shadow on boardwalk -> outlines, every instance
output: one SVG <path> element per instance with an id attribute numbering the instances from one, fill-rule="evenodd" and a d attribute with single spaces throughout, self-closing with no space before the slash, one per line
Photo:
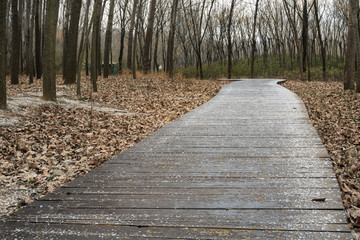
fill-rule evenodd
<path id="1" fill-rule="evenodd" d="M 225 86 L 215 98 L 181 118 L 167 125 L 145 140 L 109 161 L 92 172 L 26 207 L 0 222 L 0 239 L 101 239 L 152 238 L 239 239 L 244 238 L 257 239 L 351 239 L 350 230 L 346 222 L 338 185 L 327 153 L 309 119 L 303 103 L 296 95 L 276 84 L 277 80 L 258 79 L 235 82 Z M 324 197 L 326 201 L 312 201 Z"/>

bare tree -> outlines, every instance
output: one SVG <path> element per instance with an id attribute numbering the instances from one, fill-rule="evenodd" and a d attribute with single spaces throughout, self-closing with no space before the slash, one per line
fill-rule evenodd
<path id="1" fill-rule="evenodd" d="M 109 57 L 111 49 L 112 41 L 112 36 L 113 22 L 114 10 L 115 0 L 111 0 L 110 3 L 109 13 L 105 39 L 104 59 L 104 70 L 103 74 L 104 78 L 108 78 L 109 74 Z"/>
<path id="2" fill-rule="evenodd" d="M 42 46 L 41 48 L 43 41 L 42 42 L 41 19 L 41 14 L 40 14 L 42 7 L 42 1 L 40 0 L 35 0 L 36 2 L 36 6 L 35 25 L 35 55 L 36 69 L 37 79 L 40 79 L 42 76 Z"/>
<path id="3" fill-rule="evenodd" d="M 121 32 L 120 41 L 120 45 L 119 60 L 118 58 L 119 64 L 119 74 L 123 73 L 122 72 L 122 67 L 124 51 L 125 38 L 126 32 L 126 26 L 128 21 L 126 19 L 126 13 L 128 6 L 129 0 L 125 0 L 124 4 L 122 6 L 122 1 L 120 1 L 120 6 L 121 12 L 120 10 L 121 18 L 120 16 L 121 24 Z"/>
<path id="4" fill-rule="evenodd" d="M 82 68 L 81 53 L 82 53 L 84 49 L 88 50 L 88 38 L 86 42 L 85 39 L 86 35 L 89 31 L 89 25 L 88 27 L 89 19 L 89 14 L 91 2 L 91 0 L 87 0 L 86 3 L 86 8 L 84 16 L 83 26 L 82 30 L 80 43 L 78 56 L 78 60 L 77 67 L 81 69 Z M 86 71 L 87 73 L 87 68 Z"/>
<path id="5" fill-rule="evenodd" d="M 62 62 L 63 78 L 66 79 L 67 79 L 66 74 L 68 73 L 67 69 L 68 63 L 67 65 L 67 60 L 68 48 L 67 48 L 69 40 L 69 27 L 71 12 L 71 3 L 72 1 L 76 2 L 76 0 L 64 0 L 63 13 L 63 55 Z"/>
<path id="6" fill-rule="evenodd" d="M 357 21 L 358 23 L 357 16 L 358 12 L 359 4 L 358 0 L 350 0 L 349 16 L 348 21 L 348 28 L 347 45 L 345 61 L 345 71 L 344 86 L 344 90 L 354 89 L 354 76 L 355 58 L 355 54 L 356 54 L 354 50 L 356 46 L 356 38 L 355 34 L 357 33 Z"/>
<path id="7" fill-rule="evenodd" d="M 29 73 L 29 64 L 30 58 L 29 60 L 30 43 L 29 45 L 30 39 L 30 35 L 31 15 L 32 5 L 33 5 L 31 0 L 26 0 L 26 12 L 25 21 L 26 19 L 25 26 L 25 50 L 26 54 L 25 55 L 26 61 L 26 65 L 25 72 L 27 76 Z M 30 84 L 30 81 L 29 82 Z"/>
<path id="8" fill-rule="evenodd" d="M 141 16 L 143 1 L 144 0 L 140 0 L 139 8 L 135 9 L 136 17 L 135 29 L 134 36 L 134 44 L 132 48 L 132 61 L 131 65 L 132 67 L 132 71 L 133 79 L 136 79 L 136 62 L 135 64 L 137 46 L 137 40 L 139 36 L 139 30 L 138 32 L 139 26 L 139 24 Z"/>
<path id="9" fill-rule="evenodd" d="M 166 67 L 169 77 L 173 77 L 174 73 L 174 61 L 173 57 L 174 53 L 174 46 L 176 27 L 176 23 L 178 4 L 178 0 L 173 0 L 172 8 L 171 13 L 171 22 L 168 41 L 167 50 L 167 67 Z"/>
<path id="10" fill-rule="evenodd" d="M 228 79 L 231 79 L 232 75 L 232 48 L 233 50 L 232 44 L 231 33 L 231 29 L 233 17 L 233 13 L 236 1 L 237 0 L 232 0 L 231 3 L 229 18 L 228 25 L 227 33 L 228 41 Z"/>
<path id="11" fill-rule="evenodd" d="M 143 70 L 144 74 L 146 74 L 150 71 L 151 63 L 151 53 L 150 49 L 152 40 L 155 17 L 156 5 L 156 0 L 151 0 L 147 27 L 144 48 L 144 63 Z"/>
<path id="12" fill-rule="evenodd" d="M 59 0 L 47 0 L 46 14 L 45 25 L 44 52 L 43 57 L 44 55 L 44 68 L 43 91 L 43 99 L 47 101 L 56 101 L 56 84 L 55 61 L 56 34 L 59 6 Z"/>
<path id="13" fill-rule="evenodd" d="M 130 26 L 128 36 L 128 45 L 127 62 L 127 67 L 130 69 L 132 69 L 132 60 L 133 48 L 132 50 L 133 43 L 136 41 L 133 41 L 134 32 L 135 24 L 135 20 L 137 11 L 138 0 L 134 0 L 133 3 L 133 7 L 132 11 L 131 18 Z"/>
<path id="14" fill-rule="evenodd" d="M 252 35 L 252 42 L 251 59 L 251 78 L 254 78 L 254 68 L 255 60 L 256 42 L 256 28 L 257 16 L 258 12 L 259 0 L 256 0 L 255 10 L 254 19 Z"/>
<path id="15" fill-rule="evenodd" d="M 299 71 L 300 79 L 302 80 L 304 79 L 303 72 L 303 68 L 301 58 L 301 46 L 298 40 L 298 33 L 296 25 L 296 12 L 295 14 L 296 8 L 296 0 L 293 1 L 294 6 L 293 4 L 294 13 L 293 18 L 291 15 L 290 8 L 288 3 L 287 0 L 283 0 L 283 2 L 285 10 L 290 26 L 292 30 L 293 35 L 297 50 L 297 59 Z"/>
<path id="16" fill-rule="evenodd" d="M 97 54 L 99 54 L 100 49 L 98 49 L 98 35 L 100 34 L 99 30 L 100 26 L 101 10 L 101 0 L 95 0 L 94 7 L 95 18 L 94 19 L 92 35 L 91 52 L 91 80 L 94 93 L 95 92 L 97 92 L 97 86 L 98 68 L 97 64 L 98 64 L 97 58 Z"/>
<path id="17" fill-rule="evenodd" d="M 66 61 L 67 61 L 66 65 L 66 69 L 64 69 L 68 72 L 64 75 L 65 79 L 64 83 L 67 84 L 74 84 L 76 81 L 76 77 L 77 55 L 78 36 L 79 28 L 79 23 L 80 15 L 81 11 L 82 1 L 79 1 L 73 0 L 71 4 L 70 23 L 68 34 L 67 50 L 68 52 L 66 55 Z"/>
<path id="18" fill-rule="evenodd" d="M 34 2 L 33 2 L 31 18 L 31 22 L 29 28 L 30 28 L 29 35 L 29 40 L 28 45 L 29 45 L 27 54 L 28 56 L 28 66 L 29 80 L 29 84 L 31 84 L 33 83 L 34 71 L 34 60 L 33 47 L 33 43 L 35 19 L 36 12 L 37 6 L 37 1 L 36 1 Z"/>
<path id="19" fill-rule="evenodd" d="M 88 46 L 90 31 L 91 28 L 95 18 L 96 12 L 93 12 L 89 25 L 88 24 L 88 16 L 91 2 L 92 1 L 88 0 L 87 1 L 84 23 L 82 34 L 82 40 L 80 45 L 78 61 L 77 74 L 77 96 L 81 96 L 81 73 L 83 61 L 84 61 L 85 49 L 83 46 L 84 45 Z M 88 49 L 89 48 L 86 48 L 86 53 Z"/>
<path id="20" fill-rule="evenodd" d="M 303 72 L 306 72 L 306 64 L 308 52 L 308 17 L 307 4 L 307 0 L 303 0 L 303 6 L 302 23 L 303 21 L 302 30 L 302 51 L 303 49 L 302 58 Z"/>
<path id="21" fill-rule="evenodd" d="M 319 15 L 318 0 L 314 0 L 314 7 L 315 17 L 318 34 L 319 41 L 321 53 L 322 61 L 323 79 L 325 82 L 326 78 L 326 54 L 323 40 L 321 32 L 320 20 Z"/>
<path id="22" fill-rule="evenodd" d="M 0 109 L 6 109 L 7 105 L 6 83 L 6 51 L 7 47 L 6 34 L 6 12 L 7 8 L 6 5 L 6 1 L 1 1 L 0 4 Z"/>
<path id="23" fill-rule="evenodd" d="M 203 72 L 202 59 L 202 45 L 209 23 L 211 17 L 211 13 L 215 0 L 210 0 L 210 6 L 208 5 L 208 1 L 204 0 L 195 4 L 190 0 L 187 7 L 184 0 L 182 0 L 183 10 L 184 14 L 184 18 L 189 35 L 190 41 L 195 52 L 197 57 L 197 66 L 199 66 L 200 74 L 200 79 L 204 78 Z M 205 13 L 208 9 L 207 14 Z"/>
<path id="24" fill-rule="evenodd" d="M 19 63 L 20 55 L 20 46 L 21 34 L 20 27 L 19 23 L 18 0 L 12 0 L 11 11 L 12 9 L 12 40 L 11 63 L 11 84 L 19 84 L 19 67 L 20 61 Z"/>

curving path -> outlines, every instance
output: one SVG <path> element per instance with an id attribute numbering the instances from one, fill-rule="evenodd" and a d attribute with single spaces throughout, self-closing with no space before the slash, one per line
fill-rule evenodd
<path id="1" fill-rule="evenodd" d="M 26 207 L 0 222 L 0 239 L 121 239 L 134 238 L 159 239 L 170 238 L 205 239 L 352 239 L 341 201 L 339 187 L 328 155 L 308 117 L 304 104 L 295 94 L 276 84 L 280 80 L 256 79 L 234 82 L 225 86 L 215 98 L 168 125 L 127 151 L 110 160 L 92 172 Z"/>

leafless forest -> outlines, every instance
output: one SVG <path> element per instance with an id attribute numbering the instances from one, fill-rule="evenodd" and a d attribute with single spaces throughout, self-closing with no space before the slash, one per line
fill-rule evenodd
<path id="1" fill-rule="evenodd" d="M 300 80 L 311 80 L 313 76 L 320 77 L 324 80 L 333 77 L 343 80 L 345 89 L 360 89 L 358 69 L 359 60 L 359 2 L 354 0 L 177 0 L 43 0 L 3 0 L 0 7 L 1 81 L 1 107 L 6 108 L 6 75 L 10 76 L 12 84 L 18 84 L 20 75 L 28 75 L 30 85 L 34 78 L 43 78 L 43 99 L 56 101 L 55 74 L 62 74 L 65 84 L 76 84 L 80 94 L 80 77 L 83 71 L 91 77 L 93 91 L 97 92 L 97 77 L 102 74 L 105 79 L 111 74 L 120 74 L 131 71 L 136 79 L 136 70 L 141 71 L 145 74 L 152 72 L 165 72 L 172 76 L 178 72 L 187 77 L 208 78 L 229 77 L 260 77 L 283 76 L 287 73 L 295 73 Z"/>

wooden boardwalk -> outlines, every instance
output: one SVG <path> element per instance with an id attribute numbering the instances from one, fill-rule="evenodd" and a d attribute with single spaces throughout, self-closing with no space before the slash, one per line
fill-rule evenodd
<path id="1" fill-rule="evenodd" d="M 95 170 L 51 194 L 27 206 L 11 216 L 0 221 L 0 239 L 179 239 L 352 239 L 341 201 L 339 187 L 327 153 L 309 119 L 303 103 L 295 94 L 276 84 L 277 80 L 258 79 L 235 82 L 225 86 L 217 96 L 207 103 L 168 125 L 127 151 L 114 158 Z M 326 201 L 311 201 L 325 197 Z"/>

